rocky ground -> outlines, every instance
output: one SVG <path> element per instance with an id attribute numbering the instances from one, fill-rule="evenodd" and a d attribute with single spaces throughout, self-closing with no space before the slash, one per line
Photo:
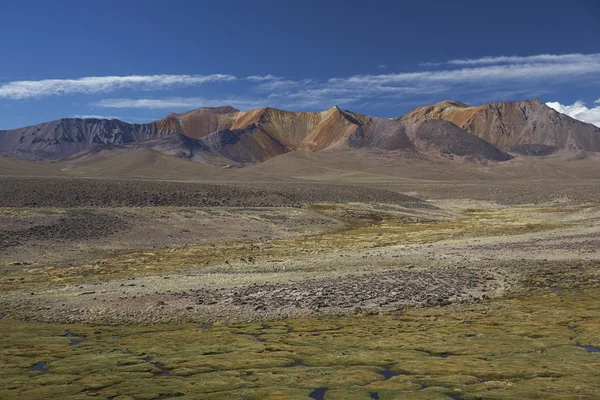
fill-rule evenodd
<path id="1" fill-rule="evenodd" d="M 8 294 L 0 304 L 12 307 L 5 312 L 8 316 L 48 322 L 91 322 L 115 325 L 120 324 L 178 323 L 183 322 L 214 323 L 219 321 L 242 322 L 316 316 L 373 313 L 398 310 L 408 306 L 421 305 L 429 306 L 449 304 L 453 302 L 479 300 L 487 298 L 499 288 L 500 283 L 493 274 L 470 268 L 454 269 L 447 268 L 439 271 L 425 270 L 382 270 L 375 273 L 351 274 L 340 276 L 300 279 L 293 283 L 275 282 L 272 276 L 265 277 L 266 282 L 230 287 L 213 288 L 203 283 L 203 275 L 168 276 L 153 278 L 132 278 L 109 283 L 62 288 L 58 294 L 45 290 L 38 292 Z"/>

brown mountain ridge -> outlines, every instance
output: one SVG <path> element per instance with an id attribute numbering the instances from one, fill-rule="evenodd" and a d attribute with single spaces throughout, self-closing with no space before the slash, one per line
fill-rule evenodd
<path id="1" fill-rule="evenodd" d="M 463 103 L 455 101 L 447 101 L 416 108 L 398 119 L 402 121 L 409 122 L 420 122 L 433 119 L 442 119 L 447 120 L 490 143 L 503 149 L 520 153 L 530 153 L 537 154 L 559 149 L 570 150 L 600 151 L 600 128 L 593 125 L 576 120 L 549 107 L 537 99 L 525 101 L 490 103 L 480 106 L 470 107 Z"/>
<path id="2" fill-rule="evenodd" d="M 309 152 L 333 151 L 347 149 L 370 149 L 399 151 L 426 157 L 472 162 L 501 162 L 514 158 L 508 152 L 537 156 L 550 154 L 560 149 L 571 150 L 600 151 L 600 129 L 558 113 L 537 100 L 488 104 L 472 108 L 463 103 L 448 101 L 417 108 L 398 119 L 375 118 L 335 107 L 319 112 L 293 112 L 268 107 L 246 111 L 241 111 L 229 106 L 198 109 L 179 114 L 173 113 L 163 119 L 147 124 L 130 124 L 116 120 L 88 119 L 64 119 L 24 128 L 0 132 L 0 154 L 11 155 L 22 158 L 48 160 L 72 159 L 84 157 L 91 152 L 116 150 L 120 152 L 145 148 L 208 165 L 252 164 L 262 162 L 286 153 L 298 151 Z"/>

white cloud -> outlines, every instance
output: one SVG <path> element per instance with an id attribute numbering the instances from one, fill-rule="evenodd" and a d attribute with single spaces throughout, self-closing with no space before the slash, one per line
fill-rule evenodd
<path id="1" fill-rule="evenodd" d="M 267 81 L 274 81 L 281 80 L 282 78 L 270 74 L 262 76 L 260 75 L 255 75 L 247 76 L 246 79 L 250 81 L 260 82 Z"/>
<path id="2" fill-rule="evenodd" d="M 488 93 L 512 92 L 519 91 L 524 98 L 533 97 L 542 90 L 548 90 L 548 82 L 557 83 L 569 82 L 573 84 L 596 78 L 600 80 L 600 56 L 596 55 L 585 56 L 579 55 L 556 56 L 542 55 L 538 56 L 511 58 L 493 58 L 497 61 L 513 60 L 515 63 L 492 65 L 477 65 L 458 68 L 427 69 L 414 72 L 360 75 L 341 78 L 332 78 L 317 85 L 304 86 L 295 91 L 277 92 L 278 96 L 289 98 L 299 98 L 304 96 L 311 103 L 315 101 L 315 97 L 320 96 L 323 101 L 329 98 L 341 97 L 362 103 L 367 100 L 397 99 L 444 93 L 450 93 L 452 97 L 472 96 L 484 90 Z M 498 98 L 494 100 L 503 100 L 507 98 Z"/>
<path id="3" fill-rule="evenodd" d="M 476 94 L 484 90 L 488 93 L 514 93 L 518 91 L 522 97 L 532 97 L 539 93 L 542 87 L 547 89 L 547 82 L 573 82 L 596 76 L 600 77 L 600 58 L 583 62 L 562 62 L 559 69 L 553 62 L 500 65 L 489 65 L 451 69 L 423 70 L 416 72 L 359 75 L 343 78 L 332 78 L 326 81 L 279 81 L 262 87 L 263 91 L 268 91 L 270 99 L 285 102 L 303 103 L 309 106 L 322 105 L 326 107 L 331 104 L 360 104 L 366 101 L 405 100 L 419 96 L 430 96 L 435 94 L 450 93 L 455 97 Z M 502 100 L 506 98 L 497 96 L 494 100 Z"/>
<path id="4" fill-rule="evenodd" d="M 176 98 L 156 99 L 137 99 L 123 98 L 105 99 L 90 105 L 92 106 L 106 108 L 126 108 L 149 109 L 191 109 L 203 107 L 215 107 L 228 105 L 233 107 L 245 109 L 261 107 L 266 105 L 263 101 L 251 99 L 236 98 L 224 99 L 208 99 L 200 97 L 174 97 Z"/>
<path id="5" fill-rule="evenodd" d="M 237 77 L 225 74 L 214 74 L 212 75 L 143 75 L 121 76 L 87 77 L 72 79 L 49 79 L 33 81 L 14 81 L 0 85 L 0 98 L 23 99 L 29 98 L 74 93 L 90 93 L 107 92 L 122 88 L 139 89 L 162 89 L 174 87 L 200 85 L 205 83 L 235 81 Z"/>
<path id="6" fill-rule="evenodd" d="M 425 67 L 434 67 L 446 64 L 442 62 L 422 62 L 418 65 Z"/>
<path id="7" fill-rule="evenodd" d="M 583 101 L 577 101 L 571 105 L 563 105 L 558 102 L 549 102 L 545 104 L 559 112 L 567 115 L 575 119 L 585 122 L 593 124 L 600 127 L 600 106 L 591 109 L 587 107 Z"/>
<path id="8" fill-rule="evenodd" d="M 573 54 L 567 54 L 559 55 L 545 54 L 529 56 L 491 56 L 474 59 L 456 59 L 448 61 L 447 64 L 460 65 L 496 64 L 511 63 L 511 64 L 528 63 L 550 62 L 555 63 L 579 63 L 583 62 L 596 61 L 600 58 L 600 54 L 585 54 L 575 53 Z"/>
<path id="9" fill-rule="evenodd" d="M 335 104 L 342 106 L 351 106 L 358 103 L 363 103 L 371 99 L 375 99 L 381 101 L 386 101 L 404 99 L 411 96 L 424 94 L 425 93 L 430 94 L 443 91 L 444 90 L 434 85 L 428 87 L 396 86 L 376 85 L 354 85 L 314 83 L 316 84 L 306 85 L 290 90 L 278 92 L 271 92 L 268 99 L 281 107 L 324 108 L 328 108 Z"/>
<path id="10" fill-rule="evenodd" d="M 290 107 L 307 109 L 328 108 L 333 104 L 349 107 L 368 102 L 387 102 L 391 104 L 421 97 L 450 93 L 453 97 L 480 96 L 484 93 L 491 100 L 513 99 L 517 97 L 530 98 L 548 89 L 548 83 L 581 82 L 600 77 L 600 56 L 596 55 L 543 55 L 524 57 L 493 57 L 475 60 L 464 60 L 466 66 L 423 69 L 413 72 L 360 75 L 322 80 L 308 79 L 291 80 L 271 75 L 249 76 L 243 79 L 254 83 L 248 92 L 243 92 L 236 97 L 211 99 L 205 98 L 131 99 L 110 99 L 99 102 L 96 106 L 119 108 L 191 108 L 227 104 L 243 109 L 266 105 L 284 108 Z"/>
<path id="11" fill-rule="evenodd" d="M 289 90 L 295 88 L 304 88 L 309 86 L 313 81 L 312 79 L 296 80 L 280 79 L 261 83 L 254 88 L 257 90 L 263 92 L 279 92 L 285 90 Z"/>
<path id="12" fill-rule="evenodd" d="M 597 104 L 600 104 L 600 98 L 594 102 Z"/>
<path id="13" fill-rule="evenodd" d="M 116 116 L 112 116 L 94 115 L 73 115 L 72 118 L 87 119 L 106 119 L 110 120 L 117 119 L 121 119 L 120 117 Z"/>
<path id="14" fill-rule="evenodd" d="M 148 123 L 157 119 L 155 118 L 149 118 L 131 117 L 109 116 L 92 114 L 90 115 L 72 115 L 71 118 L 88 119 L 97 119 L 114 120 L 118 120 L 130 123 Z"/>
<path id="15" fill-rule="evenodd" d="M 438 83 L 453 84 L 476 83 L 487 85 L 494 83 L 509 81 L 515 82 L 524 80 L 541 82 L 550 78 L 556 79 L 575 78 L 590 75 L 600 75 L 600 58 L 579 63 L 561 63 L 560 68 L 554 63 L 541 63 L 498 65 L 445 70 L 412 72 L 392 74 L 366 75 L 358 75 L 347 78 L 333 78 L 328 81 L 332 84 L 357 85 L 368 85 L 372 84 L 387 85 L 407 84 L 412 85 Z"/>
<path id="16" fill-rule="evenodd" d="M 510 99 L 534 97 L 541 92 L 551 90 L 555 84 L 568 83 L 573 86 L 600 80 L 600 54 L 568 54 L 560 55 L 542 54 L 527 56 L 501 56 L 452 60 L 441 63 L 424 63 L 411 72 L 392 73 L 390 69 L 380 69 L 371 74 L 316 79 L 280 77 L 270 74 L 239 77 L 224 74 L 204 75 L 157 75 L 92 77 L 0 83 L 0 98 L 22 99 L 71 93 L 105 93 L 120 89 L 146 90 L 150 91 L 179 87 L 190 87 L 213 82 L 235 82 L 227 86 L 228 92 L 217 94 L 215 98 L 209 98 L 204 92 L 201 96 L 159 98 L 154 94 L 141 99 L 129 98 L 110 98 L 97 102 L 95 106 L 105 108 L 124 108 L 177 109 L 228 104 L 243 109 L 264 106 L 310 108 L 329 108 L 333 103 L 353 107 L 362 104 L 395 104 L 419 99 L 424 102 L 441 97 L 461 98 L 468 101 L 485 97 L 489 100 L 500 101 Z M 92 109 L 91 113 L 103 113 Z"/>

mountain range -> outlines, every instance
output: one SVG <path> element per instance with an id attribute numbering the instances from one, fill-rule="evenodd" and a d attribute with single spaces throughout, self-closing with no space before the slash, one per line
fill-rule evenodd
<path id="1" fill-rule="evenodd" d="M 460 162 L 492 163 L 506 161 L 520 155 L 544 156 L 564 150 L 600 152 L 600 128 L 577 120 L 556 111 L 535 99 L 526 101 L 493 103 L 472 107 L 458 101 L 446 101 L 417 108 L 398 118 L 388 119 L 372 117 L 334 107 L 321 112 L 293 112 L 270 108 L 241 111 L 229 106 L 198 109 L 179 114 L 173 113 L 162 119 L 148 124 L 131 124 L 114 119 L 87 119 L 67 118 L 18 129 L 0 131 L 0 154 L 35 160 L 72 160 L 105 150 L 127 151 L 148 148 L 170 155 L 208 165 L 242 165 L 259 163 L 286 153 L 299 151 L 308 153 L 352 149 L 374 149 L 382 151 L 397 151 L 432 159 L 445 159 Z"/>

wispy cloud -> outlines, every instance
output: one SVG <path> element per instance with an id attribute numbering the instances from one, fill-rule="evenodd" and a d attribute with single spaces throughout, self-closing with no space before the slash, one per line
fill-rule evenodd
<path id="1" fill-rule="evenodd" d="M 92 114 L 90 115 L 73 115 L 72 118 L 87 119 L 106 119 L 110 120 L 115 119 L 121 119 L 120 117 L 116 116 L 108 116 Z"/>
<path id="2" fill-rule="evenodd" d="M 502 64 L 505 63 L 518 64 L 548 62 L 555 63 L 577 63 L 593 61 L 598 61 L 600 54 L 585 54 L 575 53 L 573 54 L 568 54 L 558 55 L 546 54 L 527 56 L 492 56 L 473 59 L 454 59 L 447 62 L 447 64 L 460 65 Z"/>
<path id="3" fill-rule="evenodd" d="M 283 78 L 269 74 L 264 76 L 258 75 L 254 75 L 248 76 L 245 78 L 249 81 L 260 82 L 269 81 L 273 81 L 282 80 Z"/>
<path id="4" fill-rule="evenodd" d="M 213 74 L 211 75 L 143 75 L 121 76 L 87 77 L 72 79 L 49 79 L 33 81 L 14 81 L 0 85 L 0 98 L 20 99 L 74 93 L 89 93 L 108 92 L 122 88 L 151 90 L 185 86 L 190 86 L 216 82 L 228 82 L 237 80 L 236 76 L 225 74 Z"/>
<path id="5" fill-rule="evenodd" d="M 434 67 L 443 65 L 446 63 L 442 62 L 423 62 L 419 63 L 419 66 L 426 67 L 431 68 L 429 67 Z"/>
<path id="6" fill-rule="evenodd" d="M 434 84 L 428 87 L 404 85 L 383 85 L 373 84 L 369 85 L 349 84 L 346 82 L 313 82 L 313 83 L 289 90 L 269 93 L 269 100 L 277 105 L 281 107 L 322 108 L 328 108 L 334 104 L 342 106 L 350 106 L 369 101 L 392 102 L 418 95 L 438 93 L 445 91 Z"/>
<path id="7" fill-rule="evenodd" d="M 90 119 L 113 120 L 118 120 L 127 122 L 132 123 L 148 123 L 157 119 L 153 118 L 144 117 L 146 118 L 134 117 L 108 116 L 104 115 L 99 115 L 93 114 L 89 115 L 72 115 L 71 118 Z"/>
<path id="8" fill-rule="evenodd" d="M 596 104 L 600 104 L 600 98 L 595 101 Z"/>
<path id="9" fill-rule="evenodd" d="M 577 101 L 571 105 L 564 105 L 558 102 L 549 102 L 545 104 L 557 111 L 570 116 L 575 119 L 590 123 L 600 127 L 600 106 L 595 107 L 591 109 L 587 107 L 583 101 Z M 600 103 L 597 100 L 596 103 Z"/>
<path id="10" fill-rule="evenodd" d="M 209 99 L 201 97 L 173 97 L 175 98 L 157 99 L 139 99 L 121 98 L 105 99 L 91 104 L 92 106 L 104 108 L 126 108 L 149 109 L 188 109 L 204 107 L 211 107 L 229 105 L 235 107 L 244 109 L 265 106 L 264 101 L 252 99 L 235 98 L 213 99 Z"/>
<path id="11" fill-rule="evenodd" d="M 530 80 L 540 81 L 550 78 L 573 78 L 580 77 L 590 74 L 600 74 L 600 58 L 580 63 L 561 63 L 560 69 L 553 63 L 541 63 L 506 65 L 499 65 L 430 71 L 425 71 L 391 74 L 367 75 L 359 75 L 346 78 L 333 78 L 328 81 L 332 84 L 358 85 L 373 84 L 386 85 L 409 84 L 414 86 L 418 84 L 441 83 L 451 84 L 474 83 L 487 84 L 505 81 L 514 81 Z"/>
<path id="12" fill-rule="evenodd" d="M 351 103 L 358 103 L 374 99 L 378 101 L 446 93 L 450 93 L 452 97 L 462 96 L 471 96 L 483 90 L 496 93 L 511 93 L 518 92 L 532 96 L 548 88 L 548 82 L 557 83 L 575 83 L 594 78 L 600 79 L 600 55 L 576 55 L 558 56 L 542 55 L 527 57 L 490 57 L 485 60 L 485 65 L 481 65 L 397 73 L 359 75 L 330 79 L 325 82 L 302 86 L 298 90 L 277 92 L 273 96 L 299 101 L 303 98 L 310 104 L 329 101 L 341 98 Z M 494 60 L 501 64 L 489 64 Z M 505 63 L 509 59 L 515 63 Z"/>
<path id="13" fill-rule="evenodd" d="M 600 78 L 600 57 L 568 57 L 558 62 L 549 61 L 524 63 L 524 57 L 519 58 L 518 63 L 492 65 L 470 66 L 455 68 L 430 69 L 413 72 L 359 75 L 344 77 L 332 78 L 325 81 L 283 81 L 263 87 L 269 91 L 269 99 L 284 103 L 302 104 L 307 107 L 326 106 L 333 104 L 348 105 L 387 101 L 391 104 L 398 101 L 447 93 L 452 97 L 467 97 L 480 96 L 482 92 L 499 94 L 494 100 L 501 100 L 501 94 L 519 94 L 519 96 L 532 97 L 548 89 L 548 82 L 559 83 L 567 82 L 571 83 L 582 82 L 592 78 Z M 539 56 L 545 59 L 551 60 L 546 56 Z"/>
<path id="14" fill-rule="evenodd" d="M 264 82 L 256 86 L 255 89 L 262 92 L 280 92 L 284 90 L 297 89 L 309 87 L 314 81 L 311 79 L 296 80 L 284 79 L 279 79 L 277 80 L 273 80 L 268 82 Z"/>
<path id="15" fill-rule="evenodd" d="M 128 98 L 136 96 L 120 94 L 91 104 L 100 108 L 181 109 L 228 104 L 243 109 L 265 106 L 306 109 L 327 108 L 334 104 L 351 107 L 369 104 L 396 104 L 409 101 L 429 101 L 433 98 L 459 98 L 469 101 L 486 97 L 490 100 L 503 100 L 509 97 L 533 97 L 540 93 L 551 91 L 559 84 L 581 85 L 593 81 L 600 82 L 600 54 L 568 54 L 558 55 L 546 54 L 526 56 L 496 56 L 468 59 L 458 59 L 422 64 L 407 72 L 394 72 L 389 68 L 385 69 L 379 68 L 377 73 L 327 78 L 291 78 L 270 74 L 239 77 L 227 74 L 199 75 L 158 75 L 87 77 L 75 79 L 50 79 L 34 81 L 17 81 L 0 84 L 0 98 L 23 99 L 74 93 L 88 94 L 106 93 L 120 89 L 154 91 L 173 88 L 190 88 L 209 83 L 230 82 L 224 90 L 215 91 L 210 88 L 200 94 L 187 97 L 172 97 L 160 98 L 157 94 L 145 95 L 141 98 Z"/>
<path id="16" fill-rule="evenodd" d="M 185 108 L 230 104 L 239 108 L 245 108 L 266 105 L 284 108 L 327 108 L 334 104 L 348 107 L 366 103 L 391 104 L 412 99 L 440 96 L 447 92 L 452 97 L 481 98 L 484 94 L 494 101 L 510 97 L 532 97 L 548 89 L 547 83 L 583 82 L 592 78 L 600 78 L 600 57 L 595 55 L 587 56 L 576 55 L 558 56 L 541 55 L 528 57 L 488 57 L 483 65 L 474 65 L 429 69 L 411 72 L 358 75 L 321 80 L 311 79 L 292 80 L 270 75 L 245 77 L 245 81 L 253 82 L 249 92 L 227 98 L 179 98 L 157 99 L 108 99 L 95 104 L 100 107 L 127 108 Z M 497 60 L 501 64 L 487 64 L 491 60 Z M 507 64 L 506 59 L 515 61 Z"/>

